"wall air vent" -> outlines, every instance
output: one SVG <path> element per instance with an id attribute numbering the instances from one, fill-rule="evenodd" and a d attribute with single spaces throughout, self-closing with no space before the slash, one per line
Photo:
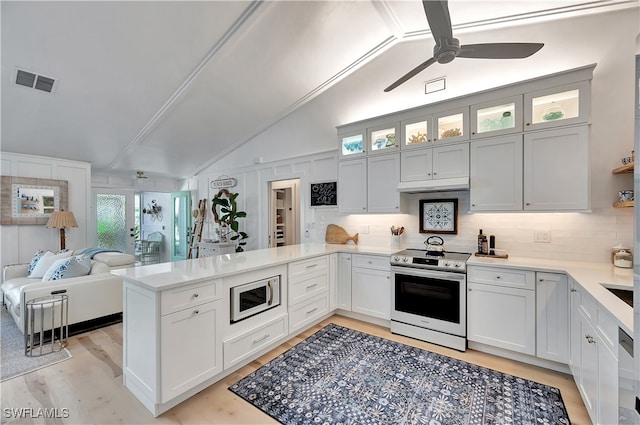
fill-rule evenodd
<path id="1" fill-rule="evenodd" d="M 50 93 L 53 91 L 55 80 L 51 78 L 40 75 L 19 69 L 17 69 L 15 80 L 16 84 L 32 88 Z"/>

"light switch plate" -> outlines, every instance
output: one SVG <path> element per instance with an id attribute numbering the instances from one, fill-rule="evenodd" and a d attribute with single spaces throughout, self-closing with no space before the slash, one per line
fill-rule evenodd
<path id="1" fill-rule="evenodd" d="M 534 242 L 539 243 L 551 243 L 550 230 L 535 230 L 534 233 Z"/>

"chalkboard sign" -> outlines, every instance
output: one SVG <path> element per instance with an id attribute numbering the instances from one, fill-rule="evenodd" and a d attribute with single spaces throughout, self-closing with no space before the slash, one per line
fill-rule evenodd
<path id="1" fill-rule="evenodd" d="M 324 182 L 322 183 L 311 183 L 311 207 L 328 206 L 337 206 L 337 182 Z"/>

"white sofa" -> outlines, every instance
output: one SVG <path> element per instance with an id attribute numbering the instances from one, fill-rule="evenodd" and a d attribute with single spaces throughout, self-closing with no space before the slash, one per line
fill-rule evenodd
<path id="1" fill-rule="evenodd" d="M 27 277 L 28 264 L 8 265 L 3 268 L 3 279 L 0 287 L 3 297 L 3 303 L 12 316 L 20 331 L 24 333 L 25 325 L 25 319 L 24 314 L 26 301 L 39 297 L 50 295 L 52 291 L 62 291 L 69 297 L 68 306 L 68 324 L 72 325 L 121 313 L 123 309 L 122 297 L 123 293 L 122 279 L 118 276 L 111 274 L 111 269 L 133 266 L 136 258 L 132 255 L 112 252 L 104 252 L 93 256 L 91 269 L 88 275 L 44 282 L 40 279 Z"/>

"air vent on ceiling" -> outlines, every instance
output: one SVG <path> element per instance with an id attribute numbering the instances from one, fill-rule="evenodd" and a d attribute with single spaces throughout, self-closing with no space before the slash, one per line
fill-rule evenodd
<path id="1" fill-rule="evenodd" d="M 15 80 L 16 84 L 32 88 L 51 93 L 53 89 L 55 81 L 54 79 L 19 69 L 17 69 L 16 77 Z"/>

